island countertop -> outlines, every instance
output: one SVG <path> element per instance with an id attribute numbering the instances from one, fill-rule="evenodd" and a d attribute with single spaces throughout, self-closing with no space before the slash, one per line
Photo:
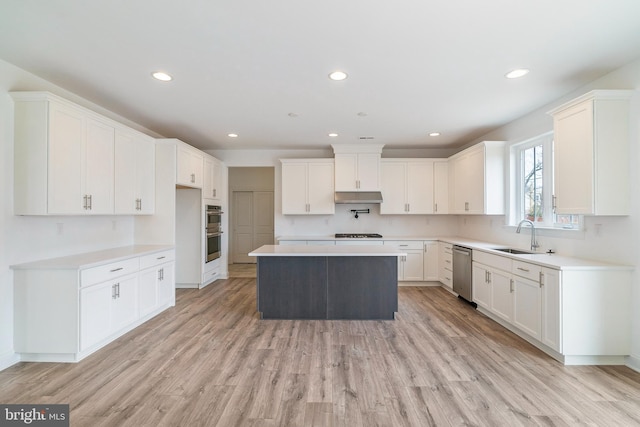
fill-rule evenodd
<path id="1" fill-rule="evenodd" d="M 340 246 L 319 246 L 297 245 L 264 245 L 248 254 L 250 256 L 258 256 L 256 257 L 268 256 L 272 257 L 276 256 L 316 256 L 314 257 L 335 256 L 343 257 L 346 256 L 405 256 L 408 254 L 399 250 L 392 246 L 376 245 Z"/>

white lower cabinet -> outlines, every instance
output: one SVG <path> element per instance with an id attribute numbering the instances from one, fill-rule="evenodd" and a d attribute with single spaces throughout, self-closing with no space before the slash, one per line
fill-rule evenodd
<path id="1" fill-rule="evenodd" d="M 474 262 L 472 268 L 472 300 L 481 307 L 485 308 L 504 320 L 511 322 L 513 317 L 513 284 L 509 273 L 494 267 Z"/>
<path id="2" fill-rule="evenodd" d="M 561 306 L 560 271 L 543 267 L 541 270 L 541 310 L 542 314 L 541 323 L 541 340 L 543 344 L 560 353 L 562 352 L 561 343 L 561 318 L 560 320 Z"/>
<path id="3" fill-rule="evenodd" d="M 24 361 L 75 362 L 80 360 L 174 304 L 175 299 L 174 268 L 174 250 L 170 249 L 159 250 L 149 246 L 138 247 L 133 246 L 48 260 L 13 266 L 14 274 L 15 350 Z"/>
<path id="4" fill-rule="evenodd" d="M 628 302 L 631 294 L 631 269 L 625 267 L 588 265 L 561 270 L 551 268 L 509 257 L 473 250 L 473 299 L 479 310 L 567 365 L 598 364 L 623 364 L 631 349 L 630 336 L 631 306 Z"/>
<path id="5" fill-rule="evenodd" d="M 174 294 L 175 274 L 173 250 L 145 256 L 140 258 L 140 268 L 138 290 L 139 288 L 139 316 L 144 317 L 153 312 L 158 306 L 162 306 L 170 302 Z"/>
<path id="6" fill-rule="evenodd" d="M 438 280 L 449 289 L 452 290 L 452 244 L 445 242 L 438 242 Z"/>
<path id="7" fill-rule="evenodd" d="M 423 255 L 424 259 L 423 264 L 423 277 L 424 281 L 439 281 L 439 245 L 437 241 L 423 241 Z"/>
<path id="8" fill-rule="evenodd" d="M 84 351 L 103 340 L 110 335 L 136 320 L 137 316 L 137 287 L 138 283 L 136 275 L 130 275 L 81 289 L 80 294 L 80 350 Z"/>
<path id="9" fill-rule="evenodd" d="M 385 245 L 395 246 L 399 250 L 406 253 L 408 255 L 398 257 L 398 281 L 424 281 L 424 250 L 422 241 L 384 241 Z"/>

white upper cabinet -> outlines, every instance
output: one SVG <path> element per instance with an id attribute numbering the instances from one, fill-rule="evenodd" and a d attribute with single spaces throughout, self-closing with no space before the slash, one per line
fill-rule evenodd
<path id="1" fill-rule="evenodd" d="M 202 188 L 204 179 L 203 174 L 203 153 L 200 151 L 184 143 L 178 143 L 177 148 L 177 169 L 176 184 L 183 186 L 197 188 Z"/>
<path id="2" fill-rule="evenodd" d="M 369 145 L 365 146 L 357 145 L 332 145 L 335 155 L 335 191 L 380 191 L 380 162 L 381 152 L 383 145 Z"/>
<path id="3" fill-rule="evenodd" d="M 504 141 L 486 141 L 475 145 L 449 158 L 449 187 L 450 191 L 449 206 L 449 213 L 458 214 L 474 214 L 501 215 L 505 214 L 504 199 Z"/>
<path id="4" fill-rule="evenodd" d="M 116 123 L 47 92 L 12 92 L 15 106 L 14 177 L 14 213 L 20 215 L 114 214 L 114 143 Z"/>
<path id="5" fill-rule="evenodd" d="M 203 194 L 203 198 L 219 202 L 222 200 L 223 194 L 223 189 L 222 172 L 223 166 L 221 162 L 215 158 L 205 155 L 204 158 L 204 171 Z"/>
<path id="6" fill-rule="evenodd" d="M 155 139 L 132 130 L 116 130 L 115 143 L 115 214 L 153 214 L 155 210 Z"/>
<path id="7" fill-rule="evenodd" d="M 434 202 L 433 195 L 434 185 L 433 160 L 427 159 L 381 159 L 381 189 L 383 200 L 380 206 L 380 214 L 428 214 L 433 213 Z"/>
<path id="8" fill-rule="evenodd" d="M 282 213 L 287 215 L 331 214 L 335 214 L 334 189 L 334 159 L 282 159 Z"/>
<path id="9" fill-rule="evenodd" d="M 433 184 L 434 191 L 433 196 L 434 200 L 433 209 L 434 214 L 449 214 L 449 169 L 448 162 L 445 158 L 444 160 L 434 160 L 434 186 Z"/>
<path id="10" fill-rule="evenodd" d="M 629 101 L 633 91 L 613 90 L 597 90 L 588 93 L 549 112 L 553 116 L 554 126 L 554 182 L 555 212 L 560 214 L 611 215 L 629 215 Z"/>

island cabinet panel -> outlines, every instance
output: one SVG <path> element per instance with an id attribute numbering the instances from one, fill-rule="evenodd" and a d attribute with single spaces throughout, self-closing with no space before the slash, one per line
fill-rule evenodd
<path id="1" fill-rule="evenodd" d="M 398 308 L 397 285 L 397 256 L 284 256 L 258 256 L 257 269 L 257 307 L 262 319 L 393 319 Z"/>
<path id="2" fill-rule="evenodd" d="M 327 257 L 288 257 L 259 257 L 257 265 L 257 276 L 261 279 L 257 280 L 257 299 L 258 309 L 262 314 L 262 318 L 269 319 L 325 319 L 327 312 Z"/>
<path id="3" fill-rule="evenodd" d="M 397 264 L 396 257 L 333 257 L 329 259 L 328 284 L 328 319 L 394 319 L 394 314 L 398 309 L 398 295 L 397 286 L 389 286 L 389 283 L 397 283 Z"/>

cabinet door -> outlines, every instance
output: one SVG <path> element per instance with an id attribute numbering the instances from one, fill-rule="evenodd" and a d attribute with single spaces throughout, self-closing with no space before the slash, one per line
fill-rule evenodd
<path id="1" fill-rule="evenodd" d="M 473 263 L 472 272 L 472 298 L 475 303 L 484 308 L 490 310 L 491 308 L 491 288 L 488 276 L 489 272 L 488 268 L 480 264 Z"/>
<path id="2" fill-rule="evenodd" d="M 435 214 L 447 214 L 449 211 L 449 169 L 447 161 L 436 161 L 434 164 L 434 174 L 433 193 L 434 197 L 433 212 Z"/>
<path id="3" fill-rule="evenodd" d="M 381 189 L 383 201 L 380 205 L 380 214 L 404 214 L 407 212 L 406 199 L 406 173 L 407 165 L 403 162 L 381 162 Z"/>
<path id="4" fill-rule="evenodd" d="M 514 276 L 514 317 L 513 324 L 534 338 L 540 341 L 541 335 L 541 292 L 539 283 L 535 281 Z"/>
<path id="5" fill-rule="evenodd" d="M 554 116 L 554 194 L 556 198 L 555 209 L 557 214 L 590 214 L 594 211 L 593 191 L 594 177 L 593 172 L 594 168 L 593 111 L 593 102 L 589 100 L 574 106 Z"/>
<path id="6" fill-rule="evenodd" d="M 136 138 L 135 150 L 136 164 L 136 185 L 138 204 L 137 214 L 153 214 L 155 210 L 155 142 L 151 140 Z"/>
<path id="7" fill-rule="evenodd" d="M 282 163 L 282 214 L 305 214 L 308 212 L 307 189 L 307 164 L 303 162 L 299 163 Z"/>
<path id="8" fill-rule="evenodd" d="M 424 281 L 424 258 L 422 250 L 407 250 L 407 255 L 404 259 L 403 264 L 403 280 L 408 281 Z"/>
<path id="9" fill-rule="evenodd" d="M 136 210 L 136 164 L 137 160 L 134 148 L 135 141 L 132 135 L 118 130 L 115 135 L 114 160 L 114 180 L 115 184 L 114 193 L 114 209 L 116 214 L 133 214 Z"/>
<path id="10" fill-rule="evenodd" d="M 214 160 L 213 165 L 213 199 L 218 201 L 222 200 L 224 192 L 223 183 L 223 178 L 222 180 L 223 175 L 222 170 L 223 172 L 223 166 L 221 162 L 217 160 Z"/>
<path id="11" fill-rule="evenodd" d="M 466 157 L 463 165 L 464 183 L 465 207 L 465 212 L 471 214 L 484 214 L 485 182 L 485 156 L 483 147 L 470 152 Z"/>
<path id="12" fill-rule="evenodd" d="M 162 306 L 173 301 L 175 297 L 175 264 L 173 263 L 167 263 L 162 265 L 159 270 L 159 276 L 157 293 L 158 297 L 157 305 Z"/>
<path id="13" fill-rule="evenodd" d="M 514 290 L 510 274 L 500 270 L 490 269 L 488 275 L 489 281 L 491 288 L 491 311 L 500 317 L 510 322 L 512 322 L 514 315 Z"/>
<path id="14" fill-rule="evenodd" d="M 423 272 L 423 279 L 426 281 L 439 281 L 438 260 L 438 255 L 439 247 L 437 241 L 423 241 L 424 248 L 423 255 L 424 259 Z"/>
<path id="15" fill-rule="evenodd" d="M 193 149 L 185 146 L 179 145 L 177 149 L 177 184 L 201 189 L 203 181 L 203 156 Z"/>
<path id="16" fill-rule="evenodd" d="M 357 156 L 357 172 L 358 190 L 363 191 L 368 191 L 379 190 L 380 186 L 380 154 L 364 153 L 359 153 Z"/>
<path id="17" fill-rule="evenodd" d="M 543 343 L 558 352 L 562 352 L 561 343 L 561 304 L 560 271 L 546 268 L 543 268 L 541 277 L 542 317 L 542 328 L 541 339 Z"/>
<path id="18" fill-rule="evenodd" d="M 335 191 L 358 191 L 357 184 L 358 179 L 357 172 L 357 168 L 358 154 L 335 154 Z"/>
<path id="19" fill-rule="evenodd" d="M 83 172 L 85 180 L 84 192 L 88 197 L 88 206 L 87 213 L 94 214 L 114 214 L 114 147 L 115 131 L 114 127 L 88 117 L 86 124 L 86 140 L 84 145 L 85 151 L 84 155 Z"/>
<path id="20" fill-rule="evenodd" d="M 111 302 L 115 295 L 114 283 L 110 282 L 100 284 L 81 289 L 80 294 L 80 349 L 84 350 L 99 342 L 108 336 L 111 330 Z"/>
<path id="21" fill-rule="evenodd" d="M 334 174 L 334 163 L 322 162 L 315 163 L 311 162 L 307 166 L 307 193 L 308 213 L 315 214 L 335 214 L 335 206 Z"/>
<path id="22" fill-rule="evenodd" d="M 214 168 L 215 168 L 213 159 L 208 157 L 204 157 L 203 166 L 203 189 L 202 194 L 204 199 L 214 199 Z"/>
<path id="23" fill-rule="evenodd" d="M 143 317 L 152 312 L 158 304 L 157 287 L 157 283 L 160 275 L 159 268 L 151 268 L 140 272 L 138 282 L 138 308 L 140 317 Z"/>
<path id="24" fill-rule="evenodd" d="M 111 330 L 115 332 L 132 323 L 137 319 L 138 315 L 137 307 L 138 303 L 138 299 L 137 276 L 126 276 L 115 282 L 116 290 L 116 297 L 112 299 Z"/>
<path id="25" fill-rule="evenodd" d="M 85 213 L 85 209 L 83 189 L 83 145 L 85 129 L 85 115 L 80 111 L 51 102 L 50 107 L 48 162 L 48 214 L 78 214 Z"/>
<path id="26" fill-rule="evenodd" d="M 407 162 L 406 186 L 407 190 L 407 212 L 413 214 L 428 214 L 433 213 L 433 188 L 434 184 L 433 171 L 433 162 Z"/>

